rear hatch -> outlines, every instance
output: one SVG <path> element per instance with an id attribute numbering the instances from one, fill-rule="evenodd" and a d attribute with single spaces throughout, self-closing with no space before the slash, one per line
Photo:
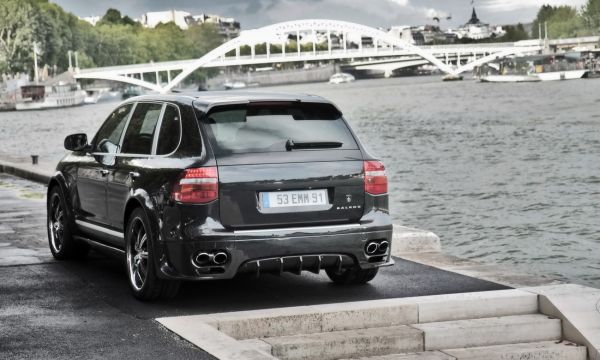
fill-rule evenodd
<path id="1" fill-rule="evenodd" d="M 338 110 L 332 104 L 295 102 L 269 102 L 217 107 L 211 110 L 202 120 L 217 161 L 219 180 L 220 217 L 223 225 L 235 229 L 336 224 L 357 222 L 363 214 L 364 200 L 363 157 L 358 145 Z"/>

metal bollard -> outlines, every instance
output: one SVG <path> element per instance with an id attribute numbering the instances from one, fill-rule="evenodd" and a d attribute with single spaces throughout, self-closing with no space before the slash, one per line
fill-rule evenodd
<path id="1" fill-rule="evenodd" d="M 32 163 L 33 165 L 37 165 L 38 163 L 39 156 L 37 155 L 31 155 Z"/>

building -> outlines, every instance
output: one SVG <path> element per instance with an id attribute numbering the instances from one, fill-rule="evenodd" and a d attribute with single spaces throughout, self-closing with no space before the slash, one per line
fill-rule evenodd
<path id="1" fill-rule="evenodd" d="M 469 21 L 465 24 L 456 30 L 448 29 L 446 33 L 454 36 L 458 39 L 467 39 L 478 40 L 485 39 L 493 37 L 499 37 L 504 35 L 505 33 L 501 26 L 497 26 L 495 27 L 481 21 L 478 17 L 475 8 L 473 8 L 471 17 Z"/>
<path id="2" fill-rule="evenodd" d="M 189 12 L 177 10 L 167 10 L 169 11 L 147 12 L 141 16 L 140 22 L 144 27 L 153 28 L 162 23 L 165 24 L 171 22 L 175 23 L 179 27 L 184 30 L 195 24 L 199 24 L 210 23 L 216 25 L 219 33 L 226 41 L 236 37 L 240 35 L 240 23 L 233 18 L 223 17 L 216 15 L 207 14 L 193 15 Z"/>
<path id="3" fill-rule="evenodd" d="M 189 24 L 188 19 L 191 15 L 189 12 L 176 10 L 169 10 L 167 11 L 150 12 L 144 13 L 141 17 L 140 22 L 144 27 L 153 28 L 160 24 L 165 24 L 170 22 L 174 22 L 177 26 L 184 30 L 188 28 Z"/>
<path id="4" fill-rule="evenodd" d="M 453 42 L 452 37 L 442 31 L 439 26 L 433 25 L 425 25 L 421 26 L 394 26 L 387 32 L 391 35 L 402 39 L 413 45 L 427 45 Z"/>
<path id="5" fill-rule="evenodd" d="M 209 23 L 216 25 L 220 35 L 226 40 L 229 40 L 239 36 L 240 34 L 240 23 L 233 18 L 229 17 L 222 17 L 217 15 L 203 14 L 192 16 L 188 23 L 194 23 L 198 24 Z"/>

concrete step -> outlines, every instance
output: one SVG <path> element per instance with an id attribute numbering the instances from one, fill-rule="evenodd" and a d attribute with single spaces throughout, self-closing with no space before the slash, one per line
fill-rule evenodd
<path id="1" fill-rule="evenodd" d="M 544 341 L 546 342 L 524 343 L 458 349 L 454 349 L 439 351 L 429 351 L 407 354 L 393 354 L 381 356 L 365 357 L 360 358 L 357 360 L 483 360 L 521 360 L 525 359 L 530 360 L 586 360 L 587 353 L 586 347 L 563 341 Z"/>
<path id="2" fill-rule="evenodd" d="M 286 360 L 297 359 L 319 359 L 323 360 L 365 356 L 382 355 L 394 353 L 402 353 L 423 351 L 423 335 L 421 331 L 408 326 L 392 326 L 376 328 L 355 330 L 335 331 L 330 332 L 265 338 L 261 340 L 271 345 L 271 354 L 277 358 Z"/>
<path id="3" fill-rule="evenodd" d="M 445 350 L 443 352 L 452 356 L 452 359 L 465 360 L 477 360 L 481 359 L 492 360 L 520 360 L 524 359 L 531 360 L 587 360 L 587 351 L 586 347 L 564 341 L 544 341 L 546 342 L 525 343 L 468 348 Z"/>
<path id="4" fill-rule="evenodd" d="M 413 353 L 398 354 L 394 354 L 378 356 L 366 357 L 362 357 L 354 360 L 456 360 L 455 358 L 449 355 L 439 351 L 427 351 L 423 352 Z M 346 360 L 351 360 L 349 359 L 343 359 Z"/>
<path id="5" fill-rule="evenodd" d="M 538 299 L 536 294 L 515 290 L 500 290 L 481 292 L 428 296 L 413 298 L 390 299 L 287 308 L 245 311 L 214 315 L 213 325 L 223 332 L 237 339 L 244 339 L 338 331 L 444 321 L 528 314 L 538 313 Z"/>
<path id="6" fill-rule="evenodd" d="M 424 350 L 435 350 L 472 347 L 508 344 L 557 340 L 561 339 L 561 321 L 544 315 L 534 314 L 536 315 L 523 315 L 476 319 L 436 322 L 412 325 L 412 327 L 422 330 L 424 334 Z"/>

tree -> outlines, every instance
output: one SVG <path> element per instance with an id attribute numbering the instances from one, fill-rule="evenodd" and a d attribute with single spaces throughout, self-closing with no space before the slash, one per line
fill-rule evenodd
<path id="1" fill-rule="evenodd" d="M 109 8 L 101 19 L 100 21 L 107 24 L 121 24 L 122 18 L 122 16 L 119 10 L 113 8 Z"/>
<path id="2" fill-rule="evenodd" d="M 33 43 L 35 39 L 36 17 L 34 10 L 31 4 L 15 0 L 2 0 L 0 3 L 0 71 L 13 73 L 27 70 L 31 67 L 30 60 L 33 55 Z"/>
<path id="3" fill-rule="evenodd" d="M 556 6 L 544 5 L 539 10 L 536 18 L 533 23 L 533 35 L 535 38 L 539 37 L 539 28 L 542 27 L 542 35 L 544 35 L 545 24 L 547 23 L 548 31 L 547 36 L 553 38 L 560 38 L 581 36 L 589 33 L 585 28 L 583 17 L 579 13 L 576 8 L 564 5 L 562 6 Z"/>
<path id="4" fill-rule="evenodd" d="M 583 17 L 585 24 L 592 32 L 596 34 L 600 33 L 600 0 L 588 0 L 587 4 L 583 8 Z"/>
<path id="5" fill-rule="evenodd" d="M 523 24 L 520 23 L 515 26 L 513 25 L 505 26 L 504 29 L 507 32 L 498 40 L 504 42 L 514 42 L 528 39 L 529 37 L 527 32 L 524 28 Z"/>

